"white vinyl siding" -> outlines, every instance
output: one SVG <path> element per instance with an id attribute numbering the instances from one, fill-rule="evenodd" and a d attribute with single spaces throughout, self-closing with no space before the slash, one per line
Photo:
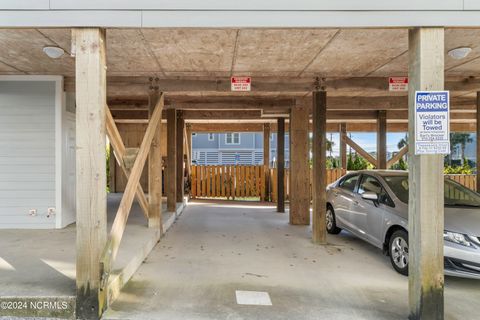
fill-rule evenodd
<path id="1" fill-rule="evenodd" d="M 0 228 L 55 228 L 55 216 L 47 218 L 46 214 L 49 207 L 56 208 L 55 163 L 55 81 L 0 81 Z M 37 209 L 37 216 L 29 216 L 29 210 Z"/>
<path id="2" fill-rule="evenodd" d="M 63 81 L 61 76 L 43 76 L 39 75 L 11 76 L 0 76 L 0 228 L 16 228 L 20 229 L 37 228 L 61 228 L 75 221 L 75 105 L 74 96 L 63 94 Z M 30 215 L 30 211 L 36 211 L 36 215 Z M 48 214 L 51 207 L 54 214 Z"/>

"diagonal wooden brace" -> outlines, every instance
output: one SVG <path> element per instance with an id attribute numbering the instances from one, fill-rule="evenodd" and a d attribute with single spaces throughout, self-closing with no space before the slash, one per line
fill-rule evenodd
<path id="1" fill-rule="evenodd" d="M 131 172 L 122 198 L 109 235 L 108 240 L 100 261 L 102 275 L 101 280 L 101 287 L 104 291 L 107 286 L 111 268 L 118 252 L 119 247 L 126 225 L 129 214 L 130 213 L 136 191 L 139 185 L 140 178 L 153 140 L 156 129 L 160 122 L 162 114 L 163 103 L 159 102 L 156 107 L 152 115 Z"/>
<path id="2" fill-rule="evenodd" d="M 128 180 L 130 175 L 131 170 L 125 166 L 124 159 L 126 155 L 126 148 L 116 125 L 113 118 L 108 106 L 105 106 L 106 110 L 106 123 L 107 135 L 112 146 L 113 147 L 116 160 Z M 140 184 L 137 186 L 136 195 L 137 199 L 145 217 L 148 218 L 148 202 L 145 195 L 143 190 Z"/>
<path id="3" fill-rule="evenodd" d="M 387 168 L 389 168 L 394 164 L 400 160 L 408 151 L 409 149 L 407 145 L 400 150 L 399 151 L 396 155 L 389 160 L 387 162 Z"/>
<path id="4" fill-rule="evenodd" d="M 347 136 L 344 136 L 344 139 L 346 143 L 350 146 L 364 158 L 376 167 L 378 166 L 377 164 L 377 160 L 371 155 L 362 148 L 351 139 Z"/>

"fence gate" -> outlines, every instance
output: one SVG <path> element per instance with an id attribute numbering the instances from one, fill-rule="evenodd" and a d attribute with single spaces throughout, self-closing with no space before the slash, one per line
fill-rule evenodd
<path id="1" fill-rule="evenodd" d="M 202 197 L 213 198 L 225 198 L 229 199 L 242 198 L 259 198 L 264 199 L 266 190 L 265 183 L 265 174 L 263 165 L 257 166 L 247 166 L 243 165 L 225 166 L 220 165 L 218 166 L 191 166 L 191 194 L 192 198 Z"/>

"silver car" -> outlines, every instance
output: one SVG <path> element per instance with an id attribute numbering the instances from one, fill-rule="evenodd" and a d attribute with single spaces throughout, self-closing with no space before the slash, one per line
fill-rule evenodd
<path id="1" fill-rule="evenodd" d="M 404 171 L 380 170 L 351 172 L 327 187 L 327 209 L 326 218 L 327 231 L 332 234 L 337 234 L 343 229 L 381 249 L 388 255 L 395 270 L 404 275 L 408 275 L 408 173 Z M 476 279 L 480 279 L 480 195 L 449 179 L 445 179 L 445 207 L 444 256 L 445 274 Z"/>

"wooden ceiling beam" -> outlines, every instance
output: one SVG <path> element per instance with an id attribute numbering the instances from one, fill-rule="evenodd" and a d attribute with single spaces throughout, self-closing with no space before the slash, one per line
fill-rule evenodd
<path id="1" fill-rule="evenodd" d="M 238 123 L 234 124 L 230 123 L 227 124 L 223 123 L 191 123 L 190 126 L 192 132 L 262 132 L 263 128 L 263 124 L 259 123 Z M 347 123 L 347 132 L 376 132 L 377 127 L 375 123 Z M 452 132 L 473 132 L 476 130 L 475 123 L 451 123 L 450 128 Z M 407 132 L 408 128 L 408 123 L 387 123 L 387 132 Z M 327 123 L 327 132 L 339 132 L 339 123 Z M 277 131 L 276 123 L 270 123 L 271 132 L 273 133 Z M 289 124 L 286 122 L 286 130 L 289 130 Z M 311 123 L 310 125 L 310 131 L 311 129 Z"/>
<path id="2" fill-rule="evenodd" d="M 182 110 L 244 110 L 259 110 L 280 112 L 281 113 L 290 108 L 295 106 L 295 99 L 289 98 L 274 99 L 267 97 L 249 96 L 227 97 L 216 97 L 212 96 L 194 97 L 189 96 L 179 97 L 169 97 L 168 94 L 165 100 L 166 109 L 174 108 Z M 340 111 L 345 110 L 361 111 L 368 110 L 374 111 L 379 110 L 407 110 L 408 100 L 407 96 L 345 97 L 340 97 L 336 96 L 327 98 L 327 109 L 331 111 L 336 110 Z M 126 110 L 130 109 L 139 110 L 147 110 L 147 100 L 123 100 L 109 99 L 108 102 L 111 110 Z M 454 98 L 451 98 L 451 111 L 462 110 L 468 112 L 476 110 L 475 99 L 462 97 Z"/>
<path id="3" fill-rule="evenodd" d="M 210 78 L 191 78 L 185 77 L 159 78 L 155 78 L 143 76 L 109 76 L 107 80 L 108 89 L 107 90 L 109 96 L 147 96 L 148 92 L 151 88 L 157 88 L 161 91 L 168 93 L 217 92 L 230 92 L 230 77 Z M 262 92 L 279 93 L 291 95 L 300 95 L 314 91 L 317 85 L 316 81 L 316 77 L 253 77 L 251 92 Z M 348 78 L 328 78 L 323 80 L 320 84 L 325 87 L 327 92 L 346 92 L 371 93 L 388 92 L 388 77 L 352 77 Z M 473 77 L 464 78 L 454 77 L 445 79 L 445 90 L 470 92 L 480 90 L 480 79 Z M 75 90 L 74 77 L 65 77 L 64 85 L 66 91 L 72 92 Z"/>
<path id="4" fill-rule="evenodd" d="M 288 113 L 269 114 L 265 116 L 261 110 L 183 110 L 184 120 L 208 120 L 212 121 L 217 120 L 261 120 L 265 118 L 270 119 L 277 117 L 287 117 Z M 330 122 L 376 122 L 377 118 L 377 110 L 327 110 L 327 120 Z M 114 119 L 148 119 L 148 110 L 134 109 L 129 110 L 121 109 L 111 109 Z M 467 123 L 476 121 L 476 112 L 471 112 L 452 110 L 450 116 L 451 121 L 458 123 L 463 122 Z M 406 122 L 408 118 L 408 110 L 387 110 L 387 120 L 389 123 L 400 122 Z M 163 118 L 166 118 L 164 113 Z"/>

